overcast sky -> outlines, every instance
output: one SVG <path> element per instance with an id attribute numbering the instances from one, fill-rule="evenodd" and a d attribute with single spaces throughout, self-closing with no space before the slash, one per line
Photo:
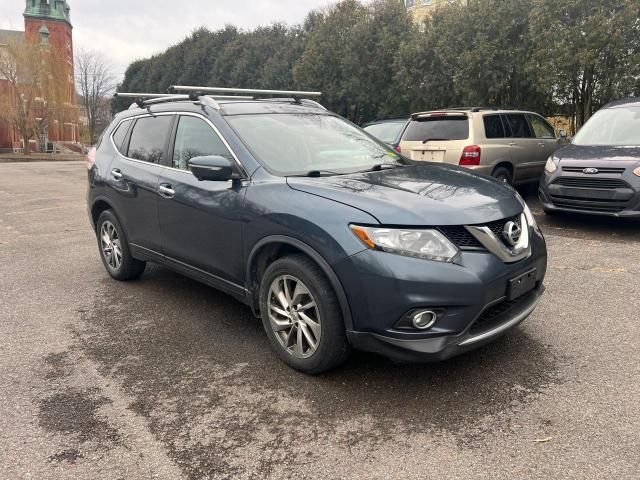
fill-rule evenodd
<path id="1" fill-rule="evenodd" d="M 301 22 L 309 11 L 331 4 L 331 0 L 68 0 L 71 10 L 71 18 L 74 29 L 74 47 L 101 51 L 110 61 L 120 78 L 131 61 L 157 53 L 180 41 L 194 29 L 203 25 L 211 29 L 218 29 L 229 23 L 245 29 L 280 21 L 292 24 Z M 23 15 L 25 0 L 0 0 L 0 29 L 24 30 Z"/>

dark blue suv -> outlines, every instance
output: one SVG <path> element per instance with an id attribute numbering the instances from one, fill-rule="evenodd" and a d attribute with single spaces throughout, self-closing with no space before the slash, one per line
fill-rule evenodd
<path id="1" fill-rule="evenodd" d="M 230 294 L 248 305 L 261 320 L 276 354 L 291 367 L 309 373 L 320 373 L 343 362 L 352 348 L 379 353 L 401 361 L 432 361 L 445 359 L 485 344 L 524 320 L 534 309 L 542 294 L 547 262 L 546 242 L 525 202 L 510 186 L 463 168 L 440 164 L 411 162 L 349 122 L 306 99 L 220 99 L 197 94 L 144 101 L 117 116 L 102 136 L 89 171 L 88 207 L 103 262 L 109 274 L 119 281 L 140 277 L 148 261 L 159 263 Z"/>

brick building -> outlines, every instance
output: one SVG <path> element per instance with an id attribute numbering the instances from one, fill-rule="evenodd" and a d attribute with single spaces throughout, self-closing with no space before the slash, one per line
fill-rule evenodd
<path id="1" fill-rule="evenodd" d="M 70 9 L 66 0 L 26 0 L 26 6 L 23 14 L 25 27 L 24 31 L 0 30 L 0 55 L 3 48 L 12 43 L 21 42 L 27 42 L 49 48 L 57 49 L 62 55 L 65 62 L 65 73 L 64 77 L 67 100 L 70 107 L 75 107 L 77 103 L 74 77 L 72 25 L 70 19 Z M 79 137 L 79 127 L 77 121 L 61 122 L 56 120 L 47 125 L 45 138 L 33 139 L 32 149 L 36 147 L 36 142 L 46 143 L 51 142 L 77 142 Z M 0 119 L 0 151 L 15 151 L 22 148 L 23 142 L 19 133 L 10 125 Z M 16 95 L 8 81 L 0 75 L 0 96 Z"/>

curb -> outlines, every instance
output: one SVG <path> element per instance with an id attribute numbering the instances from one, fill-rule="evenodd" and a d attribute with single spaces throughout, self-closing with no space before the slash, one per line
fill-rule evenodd
<path id="1" fill-rule="evenodd" d="M 11 163 L 44 163 L 51 162 L 55 163 L 66 162 L 84 162 L 86 158 L 83 157 L 79 158 L 54 158 L 50 159 L 40 158 L 32 158 L 34 159 L 26 158 L 0 158 L 0 164 Z"/>

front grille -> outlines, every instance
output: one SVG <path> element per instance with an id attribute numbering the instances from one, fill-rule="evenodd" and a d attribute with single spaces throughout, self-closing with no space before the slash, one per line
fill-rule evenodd
<path id="1" fill-rule="evenodd" d="M 445 226 L 443 227 L 439 227 L 440 232 L 444 234 L 449 240 L 462 250 L 487 250 L 464 226 Z M 481 225 L 475 225 L 489 227 L 494 234 L 498 238 L 511 248 L 511 246 L 507 244 L 502 235 L 504 229 L 504 225 L 510 221 L 514 221 L 520 228 L 522 226 L 520 216 L 517 216 Z"/>
<path id="2" fill-rule="evenodd" d="M 484 246 L 472 235 L 468 232 L 464 226 L 448 226 L 439 228 L 440 232 L 444 234 L 447 238 L 459 248 L 463 250 L 473 250 L 484 249 Z"/>
<path id="3" fill-rule="evenodd" d="M 610 205 L 592 204 L 583 200 L 574 200 L 574 202 L 569 201 L 572 199 L 557 200 L 562 197 L 552 197 L 553 203 L 556 207 L 577 210 L 608 213 L 618 213 L 623 211 L 626 207 L 626 202 L 624 205 L 620 202 Z"/>
<path id="4" fill-rule="evenodd" d="M 589 177 L 561 177 L 553 183 L 555 184 L 570 187 L 596 189 L 607 189 L 630 188 L 627 183 L 620 179 Z"/>
<path id="5" fill-rule="evenodd" d="M 529 306 L 535 299 L 538 293 L 537 288 L 514 300 L 506 300 L 484 310 L 481 314 L 475 321 L 469 330 L 468 334 L 475 335 L 480 334 L 492 329 L 509 320 Z"/>
<path id="6" fill-rule="evenodd" d="M 626 168 L 612 168 L 607 167 L 603 168 L 597 168 L 598 172 L 597 174 L 621 174 L 625 172 Z M 564 172 L 577 173 L 583 173 L 586 167 L 573 167 L 563 166 L 562 169 Z"/>

